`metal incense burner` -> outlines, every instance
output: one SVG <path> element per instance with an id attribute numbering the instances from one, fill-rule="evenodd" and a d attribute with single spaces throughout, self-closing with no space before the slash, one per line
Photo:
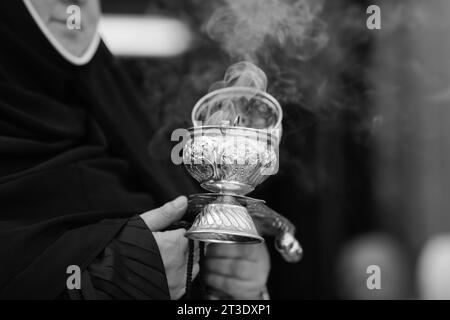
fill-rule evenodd
<path id="1" fill-rule="evenodd" d="M 209 193 L 190 195 L 188 211 L 197 216 L 186 235 L 190 239 L 208 242 L 231 243 L 259 243 L 264 241 L 263 236 L 275 236 L 275 246 L 285 259 L 290 262 L 300 261 L 303 251 L 295 236 L 295 227 L 290 221 L 267 206 L 263 200 L 254 199 L 246 196 L 270 176 L 278 172 L 278 151 L 281 134 L 282 109 L 277 100 L 265 92 L 245 87 L 233 87 L 214 91 L 202 98 L 195 106 L 192 112 L 193 127 L 189 129 L 189 136 L 183 149 L 183 162 L 187 170 Z"/>

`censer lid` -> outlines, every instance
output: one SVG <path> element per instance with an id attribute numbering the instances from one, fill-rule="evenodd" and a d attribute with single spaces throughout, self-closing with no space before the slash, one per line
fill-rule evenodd
<path id="1" fill-rule="evenodd" d="M 224 125 L 222 124 L 227 121 L 230 125 L 258 129 L 281 129 L 281 125 L 283 114 L 282 109 L 278 101 L 272 96 L 266 92 L 254 88 L 246 87 L 229 87 L 216 90 L 206 95 L 199 100 L 194 107 L 192 113 L 192 122 L 195 127 L 202 126 Z"/>

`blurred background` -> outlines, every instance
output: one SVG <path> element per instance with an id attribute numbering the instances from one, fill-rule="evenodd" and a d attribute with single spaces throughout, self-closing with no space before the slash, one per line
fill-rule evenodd
<path id="1" fill-rule="evenodd" d="M 265 46 L 258 52 L 257 63 L 267 74 L 269 81 L 268 91 L 281 102 L 284 112 L 280 170 L 251 195 L 266 200 L 270 206 L 294 222 L 305 253 L 303 261 L 293 265 L 285 263 L 277 254 L 273 254 L 269 290 L 273 299 L 385 299 L 450 298 L 450 239 L 446 234 L 450 228 L 450 59 L 450 2 L 446 0 L 419 1 L 413 0 L 381 1 L 347 0 L 299 0 L 309 12 L 306 39 L 300 46 Z M 216 11 L 230 1 L 220 0 L 126 0 L 104 0 L 101 31 L 106 44 L 123 62 L 149 106 L 149 112 L 156 113 L 163 126 L 175 119 L 189 127 L 190 113 L 196 101 L 206 94 L 210 85 L 222 78 L 225 71 L 236 59 L 221 39 L 208 34 L 208 23 Z M 366 23 L 370 15 L 365 10 L 374 3 L 381 8 L 381 30 L 368 30 Z M 372 265 L 380 266 L 381 289 L 369 290 L 367 268 Z M 287 0 L 272 0 L 280 5 Z"/>

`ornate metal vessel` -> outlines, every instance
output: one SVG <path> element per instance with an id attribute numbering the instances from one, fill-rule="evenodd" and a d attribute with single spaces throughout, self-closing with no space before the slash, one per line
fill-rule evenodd
<path id="1" fill-rule="evenodd" d="M 288 262 L 294 262 L 300 260 L 303 251 L 295 237 L 295 228 L 288 220 L 265 205 L 264 201 L 245 196 L 266 179 L 278 171 L 278 151 L 281 134 L 282 109 L 277 100 L 265 92 L 245 87 L 236 87 L 217 90 L 203 97 L 195 106 L 192 113 L 193 127 L 189 129 L 189 136 L 183 150 L 183 162 L 187 170 L 208 193 L 189 196 L 189 211 L 197 216 L 186 234 L 191 239 L 208 242 L 235 243 L 258 243 L 264 241 L 263 236 L 274 236 L 277 248 Z"/>

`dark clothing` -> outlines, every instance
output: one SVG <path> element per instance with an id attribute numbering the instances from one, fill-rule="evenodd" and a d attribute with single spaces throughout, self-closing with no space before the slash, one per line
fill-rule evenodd
<path id="1" fill-rule="evenodd" d="M 156 244 L 144 221 L 136 215 L 127 223 L 123 229 L 103 251 L 88 267 L 82 274 L 82 285 L 81 290 L 71 289 L 64 293 L 71 299 L 100 299 L 104 300 L 115 299 L 125 300 L 130 299 L 168 299 L 167 292 L 168 288 L 160 255 Z"/>
<path id="2" fill-rule="evenodd" d="M 152 108 L 142 103 L 124 72 L 102 43 L 91 62 L 81 67 L 72 65 L 58 54 L 37 27 L 20 0 L 0 1 L 0 266 L 0 298 L 26 298 L 51 299 L 59 297 L 66 289 L 67 270 L 68 265 L 76 265 L 92 274 L 98 270 L 98 263 L 107 265 L 111 254 L 123 254 L 119 239 L 131 231 L 124 227 L 132 216 L 152 209 L 182 193 L 188 192 L 192 182 L 169 163 L 167 156 L 161 157 L 162 153 L 169 154 L 170 148 L 163 145 L 171 137 L 157 131 L 157 120 L 152 118 Z M 169 298 L 165 274 L 156 271 L 164 270 L 160 257 L 153 252 L 155 258 L 148 267 L 155 269 L 150 279 L 154 289 L 132 297 Z M 148 248 L 155 252 L 157 246 L 150 231 L 147 231 Z M 128 296 L 128 292 L 123 294 L 105 293 L 118 298 Z M 96 289 L 101 281 L 94 277 L 92 283 Z M 147 256 L 141 262 L 151 260 Z M 174 175 L 177 183 L 172 183 Z"/>

